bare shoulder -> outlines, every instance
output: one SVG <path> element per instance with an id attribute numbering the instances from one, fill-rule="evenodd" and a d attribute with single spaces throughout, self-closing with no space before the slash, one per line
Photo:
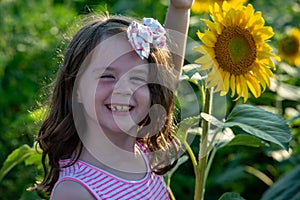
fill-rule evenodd
<path id="1" fill-rule="evenodd" d="M 55 188 L 53 191 L 52 198 L 54 200 L 59 200 L 63 199 L 68 200 L 94 200 L 94 197 L 90 194 L 86 188 L 84 188 L 81 184 L 71 180 L 67 180 L 60 182 Z"/>

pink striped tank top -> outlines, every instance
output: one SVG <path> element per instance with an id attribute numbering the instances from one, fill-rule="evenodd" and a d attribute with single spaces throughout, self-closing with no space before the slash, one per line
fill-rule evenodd
<path id="1" fill-rule="evenodd" d="M 88 190 L 93 197 L 98 200 L 165 200 L 170 200 L 168 193 L 163 177 L 156 174 L 152 172 L 147 173 L 147 174 L 143 179 L 135 181 L 131 180 L 126 180 L 118 177 L 106 171 L 99 168 L 93 166 L 85 162 L 78 160 L 74 165 L 61 169 L 60 173 L 59 178 L 54 187 L 59 183 L 65 180 L 71 180 L 79 183 Z M 61 160 L 60 165 L 64 166 L 70 162 L 70 160 Z M 141 151 L 148 165 L 148 160 L 142 151 Z"/>

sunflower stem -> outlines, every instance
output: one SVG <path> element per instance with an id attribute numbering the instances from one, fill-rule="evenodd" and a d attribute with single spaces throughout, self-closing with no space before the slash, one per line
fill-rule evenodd
<path id="1" fill-rule="evenodd" d="M 200 141 L 200 144 L 198 157 L 199 163 L 196 168 L 195 179 L 196 179 L 195 184 L 195 191 L 194 200 L 203 200 L 204 195 L 206 178 L 207 177 L 205 174 L 208 156 L 209 152 L 208 145 L 208 140 L 209 122 L 203 119 L 203 126 L 202 124 L 203 129 Z M 205 93 L 204 107 L 203 112 L 209 114 L 211 113 L 212 95 L 212 89 L 207 89 Z"/>

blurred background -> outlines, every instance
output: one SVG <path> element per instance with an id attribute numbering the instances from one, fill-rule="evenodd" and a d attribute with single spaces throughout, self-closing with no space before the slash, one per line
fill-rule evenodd
<path id="1" fill-rule="evenodd" d="M 83 16 L 91 12 L 121 14 L 139 18 L 146 17 L 154 17 L 163 23 L 169 0 L 141 0 L 137 1 L 119 0 L 12 0 L 0 0 L 0 153 L 0 168 L 11 152 L 25 144 L 32 148 L 34 147 L 34 137 L 37 133 L 39 125 L 43 117 L 43 107 L 47 101 L 50 86 L 54 79 L 68 38 L 76 29 L 76 22 Z M 227 147 L 217 152 L 207 183 L 205 198 L 211 200 L 218 199 L 224 192 L 229 191 L 239 193 L 246 199 L 260 199 L 264 192 L 274 183 L 286 174 L 296 168 L 300 162 L 300 131 L 299 127 L 300 123 L 299 115 L 300 109 L 300 67 L 291 62 L 284 61 L 277 63 L 276 82 L 258 99 L 250 97 L 247 103 L 259 106 L 284 117 L 292 128 L 293 138 L 290 144 L 291 148 L 289 152 L 283 151 L 272 151 L 268 148 L 234 147 Z M 266 24 L 273 27 L 275 34 L 270 43 L 276 53 L 278 50 L 278 46 L 289 34 L 293 28 L 300 28 L 300 0 L 252 0 L 247 3 L 252 3 L 256 11 L 262 11 Z M 42 170 L 39 164 L 39 155 L 34 154 L 24 162 L 12 164 L 5 175 L 0 178 L 0 199 L 41 199 L 36 192 L 27 192 L 28 188 L 33 186 L 35 181 L 41 178 Z M 194 176 L 191 162 L 187 161 L 176 171 L 172 178 L 171 186 L 176 199 L 193 199 L 194 189 Z M 198 19 L 203 18 L 209 18 L 209 14 L 199 11 L 193 10 L 192 14 L 186 55 L 187 59 L 185 64 L 192 62 L 194 58 L 199 57 L 191 48 L 199 41 L 196 36 L 196 31 L 205 29 L 205 24 Z M 198 152 L 198 144 L 192 145 L 193 151 Z M 228 99 L 230 107 L 236 103 Z M 300 52 L 300 41 L 297 47 Z"/>

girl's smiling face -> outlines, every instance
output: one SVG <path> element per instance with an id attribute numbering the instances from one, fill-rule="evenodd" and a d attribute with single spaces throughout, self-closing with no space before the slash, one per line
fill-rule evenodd
<path id="1" fill-rule="evenodd" d="M 147 85 L 148 81 L 149 65 L 146 60 L 142 60 L 133 49 L 127 40 L 121 36 L 113 36 L 104 41 L 94 49 L 86 68 L 80 77 L 77 92 L 77 101 L 83 105 L 85 118 L 89 127 L 97 124 L 104 133 L 109 136 L 118 135 L 126 133 L 132 136 L 136 136 L 139 123 L 145 118 L 149 111 L 151 102 L 149 89 Z"/>

